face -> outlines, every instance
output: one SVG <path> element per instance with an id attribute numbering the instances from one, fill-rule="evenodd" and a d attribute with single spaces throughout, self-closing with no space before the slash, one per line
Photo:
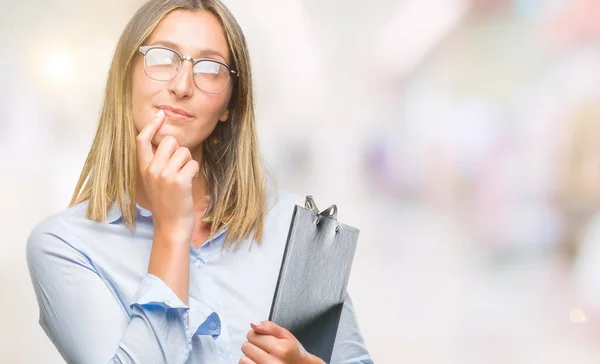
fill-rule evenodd
<path id="1" fill-rule="evenodd" d="M 175 137 L 179 145 L 188 148 L 193 152 L 198 149 L 213 131 L 218 122 L 226 122 L 229 115 L 228 104 L 231 96 L 233 79 L 221 93 L 213 94 L 207 93 L 198 88 L 194 81 L 192 61 L 183 61 L 181 68 L 175 78 L 169 81 L 157 81 L 147 76 L 144 70 L 144 57 L 139 51 L 132 69 L 132 110 L 135 127 L 139 133 L 146 124 L 152 121 L 159 109 L 163 109 L 166 116 L 162 126 L 156 133 L 152 142 L 156 147 L 167 134 Z M 218 20 L 210 13 L 202 11 L 193 11 L 176 10 L 165 17 L 143 46 L 157 45 L 164 46 L 175 50 L 186 56 L 197 58 L 208 58 L 224 62 L 231 66 L 231 57 L 224 32 Z"/>

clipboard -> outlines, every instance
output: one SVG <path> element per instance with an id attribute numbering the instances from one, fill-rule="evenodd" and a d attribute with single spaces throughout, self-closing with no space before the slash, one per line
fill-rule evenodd
<path id="1" fill-rule="evenodd" d="M 293 212 L 279 275 L 269 316 L 269 320 L 287 329 L 297 338 L 307 351 L 328 363 L 330 362 L 345 297 L 347 285 L 359 235 L 359 229 L 339 223 L 337 219 L 337 206 L 333 205 L 319 213 L 312 196 L 306 196 L 305 208 L 296 204 Z"/>

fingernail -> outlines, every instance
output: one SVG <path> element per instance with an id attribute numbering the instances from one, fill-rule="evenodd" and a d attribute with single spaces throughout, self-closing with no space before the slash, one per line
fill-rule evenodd
<path id="1" fill-rule="evenodd" d="M 156 120 L 160 120 L 164 115 L 164 111 L 161 109 L 157 112 L 156 116 Z"/>
<path id="2" fill-rule="evenodd" d="M 262 326 L 262 323 L 260 322 L 256 322 L 258 323 L 251 323 L 251 326 L 255 326 L 258 327 Z"/>

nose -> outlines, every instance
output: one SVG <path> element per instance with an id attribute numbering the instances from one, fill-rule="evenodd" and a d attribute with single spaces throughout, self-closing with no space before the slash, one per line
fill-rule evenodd
<path id="1" fill-rule="evenodd" d="M 181 64 L 181 68 L 175 78 L 172 79 L 169 84 L 169 91 L 173 94 L 178 98 L 189 98 L 193 94 L 195 86 L 193 78 L 193 61 L 185 62 L 188 60 L 183 60 Z"/>

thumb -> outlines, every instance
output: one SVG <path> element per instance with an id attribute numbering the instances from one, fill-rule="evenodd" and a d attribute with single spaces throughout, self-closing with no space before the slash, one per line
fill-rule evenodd
<path id="1" fill-rule="evenodd" d="M 296 340 L 296 338 L 286 329 L 272 322 L 267 320 L 268 321 L 264 321 L 253 323 L 251 323 L 251 327 L 256 333 L 266 335 L 270 335 L 281 339 L 285 339 Z"/>

